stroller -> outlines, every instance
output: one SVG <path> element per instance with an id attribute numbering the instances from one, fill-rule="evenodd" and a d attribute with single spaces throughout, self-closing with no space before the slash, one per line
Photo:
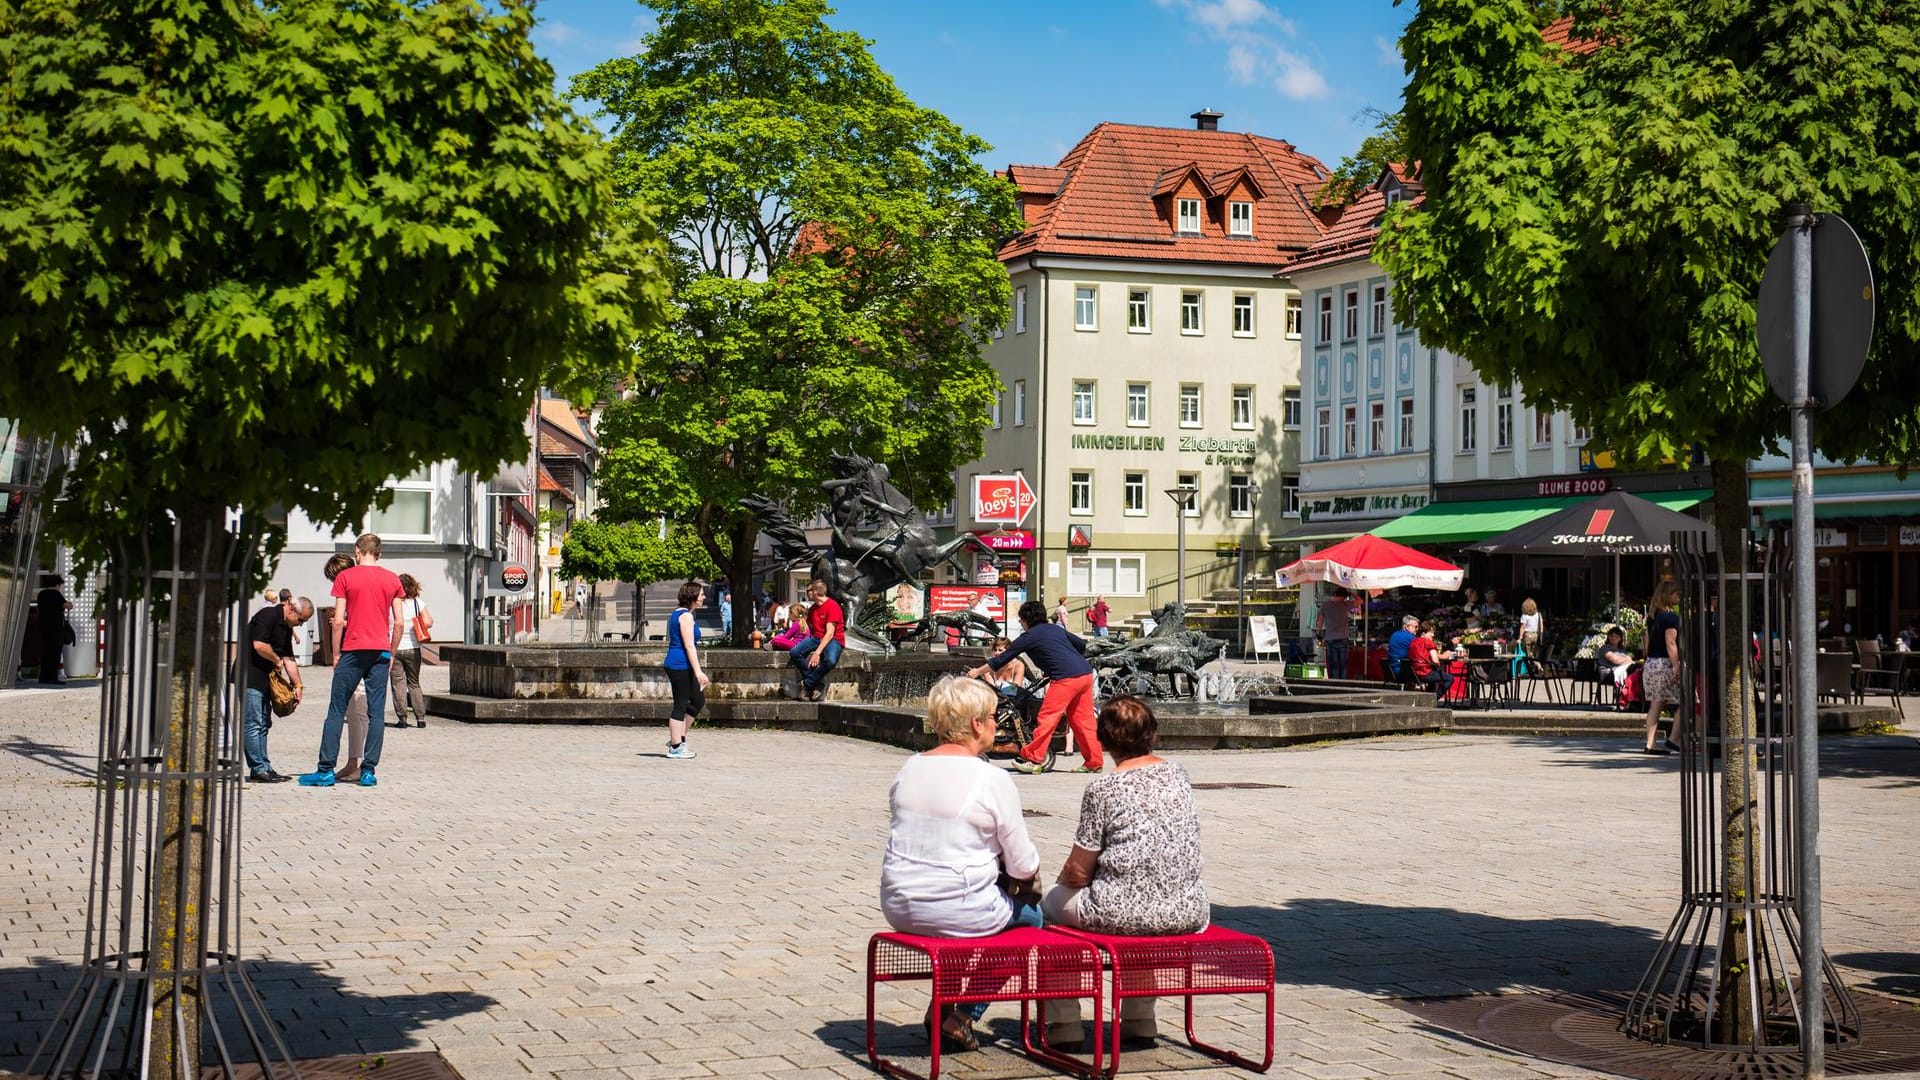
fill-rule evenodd
<path id="1" fill-rule="evenodd" d="M 1044 689 L 1048 681 L 1046 676 L 1034 676 L 1025 685 L 1012 687 L 1008 693 L 990 680 L 984 679 L 996 692 L 996 738 L 989 755 L 1013 757 L 1031 740 Z M 1065 724 L 1057 728 L 1049 744 L 1043 766 L 1047 771 L 1052 769 L 1065 738 Z"/>

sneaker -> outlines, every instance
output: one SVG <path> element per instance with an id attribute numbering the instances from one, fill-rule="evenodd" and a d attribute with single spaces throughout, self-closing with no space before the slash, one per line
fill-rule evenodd
<path id="1" fill-rule="evenodd" d="M 1031 775 L 1041 774 L 1046 771 L 1046 765 L 1021 758 L 1014 763 L 1013 768 L 1020 773 Z"/>
<path id="2" fill-rule="evenodd" d="M 697 753 L 693 751 L 683 742 L 677 746 L 670 745 L 666 756 L 673 759 L 682 760 L 697 758 Z"/>
<path id="3" fill-rule="evenodd" d="M 815 689 L 808 692 L 807 697 L 808 702 L 823 702 L 825 694 L 823 689 Z"/>
<path id="4" fill-rule="evenodd" d="M 1071 770 L 1071 772 L 1078 773 L 1086 773 L 1097 774 L 1103 772 L 1103 767 L 1089 767 L 1083 764 Z"/>
<path id="5" fill-rule="evenodd" d="M 263 772 L 248 774 L 247 783 L 276 783 L 287 782 L 293 778 L 269 769 Z"/>
<path id="6" fill-rule="evenodd" d="M 399 729 L 406 729 L 410 727 L 409 723 L 405 718 L 401 718 L 392 726 Z"/>
<path id="7" fill-rule="evenodd" d="M 336 773 L 331 770 L 323 770 L 299 776 L 298 782 L 301 786 L 318 787 L 325 787 L 334 786 L 337 781 Z"/>
<path id="8" fill-rule="evenodd" d="M 367 788 L 376 786 L 378 781 L 373 767 L 369 766 L 364 766 L 357 781 L 360 787 Z"/>
<path id="9" fill-rule="evenodd" d="M 1083 1023 L 1076 1022 L 1055 1022 L 1046 1024 L 1046 1043 L 1051 1048 L 1059 1050 L 1077 1050 L 1083 1043 L 1085 1039 Z"/>

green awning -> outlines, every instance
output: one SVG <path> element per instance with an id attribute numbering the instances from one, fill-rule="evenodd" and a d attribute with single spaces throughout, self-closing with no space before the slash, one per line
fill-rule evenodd
<path id="1" fill-rule="evenodd" d="M 1484 500 L 1429 504 L 1420 510 L 1385 523 L 1371 531 L 1375 535 L 1405 544 L 1464 544 L 1486 539 L 1570 506 L 1589 501 L 1593 496 L 1581 495 L 1502 500 Z M 1671 510 L 1684 510 L 1709 498 L 1712 492 L 1688 490 L 1634 494 Z"/>
<path id="2" fill-rule="evenodd" d="M 1332 520 L 1305 523 L 1270 537 L 1269 546 L 1274 547 L 1297 546 L 1304 543 L 1320 543 L 1350 539 L 1391 522 L 1391 519 L 1366 519 Z"/>
<path id="3" fill-rule="evenodd" d="M 1817 498 L 1814 509 L 1816 521 L 1920 516 L 1920 499 L 1901 499 L 1870 502 L 1849 501 L 1842 495 L 1829 500 Z M 1790 520 L 1792 516 L 1791 505 L 1767 505 L 1759 508 L 1763 520 L 1769 523 Z"/>

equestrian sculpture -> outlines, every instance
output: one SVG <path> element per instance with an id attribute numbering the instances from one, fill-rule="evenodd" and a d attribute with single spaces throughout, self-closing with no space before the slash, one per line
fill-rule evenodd
<path id="1" fill-rule="evenodd" d="M 815 548 L 781 502 L 759 495 L 747 496 L 740 503 L 757 517 L 786 569 L 806 564 L 815 580 L 823 582 L 845 612 L 849 647 L 882 652 L 893 652 L 891 644 L 860 629 L 860 616 L 870 595 L 904 582 L 917 584 L 921 571 L 944 561 L 966 570 L 953 555 L 965 545 L 981 543 L 971 534 L 963 534 L 944 544 L 938 542 L 924 518 L 907 497 L 891 484 L 889 468 L 861 455 L 835 453 L 829 460 L 835 477 L 820 484 L 828 496 L 831 546 L 826 550 Z"/>
<path id="2" fill-rule="evenodd" d="M 1114 692 L 1161 696 L 1159 677 L 1166 677 L 1170 696 L 1179 696 L 1178 676 L 1187 676 L 1187 697 L 1193 694 L 1199 668 L 1224 656 L 1227 643 L 1186 627 L 1184 606 L 1175 600 L 1153 614 L 1157 623 L 1153 632 L 1121 645 L 1105 638 L 1088 638 L 1087 660 L 1104 678 L 1104 685 Z"/>

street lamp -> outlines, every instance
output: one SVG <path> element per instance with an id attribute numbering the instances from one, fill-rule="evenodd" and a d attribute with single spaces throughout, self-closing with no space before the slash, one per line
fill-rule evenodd
<path id="1" fill-rule="evenodd" d="M 1248 617 L 1246 609 L 1245 565 L 1246 541 L 1243 540 L 1238 547 L 1237 570 L 1238 610 L 1238 641 L 1240 657 L 1244 660 L 1246 656 L 1246 637 L 1248 625 Z M 1256 541 L 1260 535 L 1257 517 L 1257 506 L 1262 487 L 1256 481 L 1250 480 L 1247 486 L 1253 537 Z"/>
<path id="2" fill-rule="evenodd" d="M 1177 509 L 1176 601 L 1184 613 L 1184 594 L 1185 522 L 1187 513 L 1195 504 L 1199 488 L 1189 485 L 1183 485 L 1168 489 L 1164 492 L 1175 502 Z"/>

